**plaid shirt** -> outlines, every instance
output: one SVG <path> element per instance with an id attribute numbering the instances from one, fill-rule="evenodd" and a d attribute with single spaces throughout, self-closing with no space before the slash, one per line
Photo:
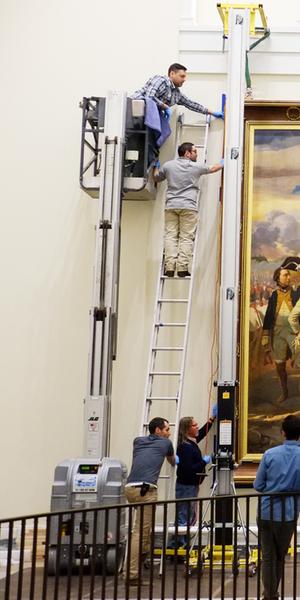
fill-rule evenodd
<path id="1" fill-rule="evenodd" d="M 167 76 L 162 76 L 156 75 L 147 81 L 143 87 L 132 94 L 130 98 L 136 99 L 140 99 L 146 96 L 151 98 L 156 102 L 159 107 L 163 104 L 170 106 L 177 104 L 182 105 L 193 111 L 194 111 L 206 114 L 209 110 L 199 103 L 191 100 L 183 94 L 181 92 Z"/>

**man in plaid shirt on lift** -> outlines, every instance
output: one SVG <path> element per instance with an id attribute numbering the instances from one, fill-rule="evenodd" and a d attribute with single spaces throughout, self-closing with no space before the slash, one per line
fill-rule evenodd
<path id="1" fill-rule="evenodd" d="M 184 106 L 193 111 L 205 114 L 209 114 L 217 118 L 224 118 L 223 111 L 212 111 L 199 103 L 190 99 L 181 92 L 180 89 L 185 81 L 187 73 L 187 68 L 179 63 L 173 63 L 168 70 L 168 76 L 155 75 L 148 80 L 141 89 L 138 90 L 131 95 L 131 99 L 142 99 L 145 97 L 150 97 L 155 101 L 159 109 L 164 111 L 166 118 L 170 118 L 171 112 L 170 107 L 176 104 Z"/>

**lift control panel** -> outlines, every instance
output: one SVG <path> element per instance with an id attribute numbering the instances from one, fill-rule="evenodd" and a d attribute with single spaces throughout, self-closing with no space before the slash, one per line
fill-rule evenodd
<path id="1" fill-rule="evenodd" d="M 85 462 L 78 465 L 77 471 L 74 475 L 73 484 L 73 492 L 78 492 L 82 493 L 91 492 L 97 492 L 98 480 L 99 464 L 92 463 L 88 464 Z"/>

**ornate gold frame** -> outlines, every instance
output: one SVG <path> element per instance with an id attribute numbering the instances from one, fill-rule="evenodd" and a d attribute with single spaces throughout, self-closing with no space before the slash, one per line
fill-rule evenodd
<path id="1" fill-rule="evenodd" d="M 265 118 L 266 114 L 263 110 L 262 119 L 250 119 L 245 121 L 245 140 L 244 173 L 243 209 L 242 240 L 241 279 L 240 331 L 240 350 L 239 373 L 240 384 L 239 405 L 239 446 L 238 453 L 239 461 L 258 462 L 263 454 L 256 454 L 248 452 L 249 411 L 248 407 L 249 389 L 249 360 L 250 306 L 251 254 L 251 242 L 253 215 L 254 157 L 254 138 L 256 130 L 290 130 L 295 129 L 299 131 L 300 125 L 297 117 L 293 119 L 294 123 L 291 122 L 287 106 L 294 110 L 295 106 L 280 104 L 285 111 L 285 120 L 280 120 L 272 120 Z M 254 115 L 253 107 L 250 115 Z"/>

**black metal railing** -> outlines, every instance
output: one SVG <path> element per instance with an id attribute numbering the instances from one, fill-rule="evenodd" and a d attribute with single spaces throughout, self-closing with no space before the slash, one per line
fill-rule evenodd
<path id="1" fill-rule="evenodd" d="M 259 599 L 263 595 L 261 543 L 265 532 L 256 522 L 257 510 L 264 521 L 262 510 L 264 496 L 253 494 L 196 499 L 197 523 L 184 526 L 178 525 L 179 500 L 124 505 L 102 506 L 96 509 L 73 510 L 0 520 L 0 600 L 65 600 L 136 598 L 158 599 L 243 598 L 247 600 Z M 295 600 L 300 597 L 299 566 L 297 551 L 297 497 L 293 495 L 270 495 L 269 536 L 277 535 L 279 506 L 284 535 L 288 527 L 292 532 L 292 542 L 283 562 L 279 564 L 281 580 L 278 589 L 281 598 Z M 150 527 L 150 537 L 146 556 L 143 535 L 147 517 Z M 140 512 L 138 535 L 131 536 L 137 508 Z M 132 578 L 131 561 L 133 552 L 137 553 L 137 576 Z M 192 514 L 193 499 L 187 499 L 188 519 Z M 232 502 L 231 518 L 229 522 L 226 506 L 229 498 Z M 292 502 L 294 512 L 292 522 L 288 522 L 291 508 L 285 502 Z M 216 508 L 217 502 L 225 507 L 223 517 Z"/>

